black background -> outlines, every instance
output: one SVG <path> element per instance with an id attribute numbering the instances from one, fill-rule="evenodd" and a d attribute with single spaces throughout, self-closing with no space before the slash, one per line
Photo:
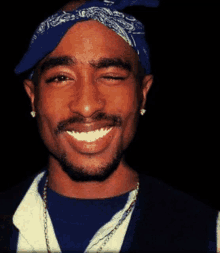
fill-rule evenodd
<path id="1" fill-rule="evenodd" d="M 141 120 L 137 135 L 132 146 L 128 151 L 129 163 L 139 171 L 158 178 L 208 204 L 220 210 L 220 204 L 218 180 L 219 163 L 217 156 L 219 148 L 218 146 L 216 126 L 219 113 L 215 111 L 218 97 L 214 66 L 218 65 L 215 41 L 218 33 L 215 11 L 217 7 L 216 1 L 203 1 L 161 0 L 160 8 L 147 8 L 139 7 L 127 8 L 127 12 L 134 15 L 144 22 L 151 50 L 152 71 L 155 79 L 154 83 L 149 93 L 146 107 L 147 112 Z M 42 143 L 37 130 L 36 121 L 30 117 L 31 106 L 23 88 L 22 79 L 16 76 L 13 71 L 26 51 L 31 37 L 38 24 L 65 4 L 68 1 L 39 1 L 8 1 L 3 4 L 1 20 L 1 116 L 1 132 L 2 138 L 0 191 L 6 190 L 40 170 L 47 162 L 47 151 Z"/>

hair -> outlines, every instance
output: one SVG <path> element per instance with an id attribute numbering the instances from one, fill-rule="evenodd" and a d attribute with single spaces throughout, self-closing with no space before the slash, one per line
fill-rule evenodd
<path id="1" fill-rule="evenodd" d="M 32 69 L 31 73 L 33 73 L 32 78 L 29 80 L 32 80 L 34 84 L 35 87 L 37 87 L 39 83 L 39 71 L 40 63 L 38 63 L 36 67 Z"/>
<path id="2" fill-rule="evenodd" d="M 87 2 L 92 1 L 90 0 L 73 0 L 69 2 L 63 6 L 60 10 L 65 11 L 69 11 L 74 10 L 78 8 L 82 5 L 86 3 Z"/>
<path id="3" fill-rule="evenodd" d="M 141 88 L 142 88 L 143 80 L 146 75 L 146 71 L 145 70 L 142 66 L 139 60 L 138 62 L 138 72 L 136 77 Z"/>

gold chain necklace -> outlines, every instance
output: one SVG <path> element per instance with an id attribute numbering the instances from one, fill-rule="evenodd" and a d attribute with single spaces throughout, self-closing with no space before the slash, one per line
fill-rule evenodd
<path id="1" fill-rule="evenodd" d="M 116 231 L 118 228 L 123 222 L 132 210 L 136 202 L 139 189 L 139 181 L 137 184 L 136 193 L 134 197 L 132 202 L 129 207 L 124 213 L 122 217 L 119 221 L 117 225 L 115 227 L 107 236 L 102 245 L 98 250 L 97 253 L 101 252 L 103 248 L 107 243 Z M 47 176 L 46 181 L 44 187 L 43 196 L 44 214 L 43 213 L 44 221 L 44 229 L 46 242 L 47 248 L 48 253 L 52 253 L 51 252 L 49 245 L 48 233 L 47 222 L 47 192 L 48 178 Z"/>

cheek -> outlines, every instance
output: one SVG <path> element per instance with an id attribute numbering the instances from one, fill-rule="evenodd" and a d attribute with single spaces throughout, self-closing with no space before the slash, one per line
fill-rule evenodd
<path id="1" fill-rule="evenodd" d="M 138 90 L 136 82 L 133 80 L 121 87 L 117 87 L 112 91 L 110 90 L 108 98 L 108 101 L 111 101 L 111 106 L 120 112 L 125 115 L 131 114 L 135 114 L 139 103 L 140 101 Z"/>
<path id="2" fill-rule="evenodd" d="M 54 132 L 57 127 L 57 123 L 61 120 L 60 116 L 65 117 L 65 113 L 64 115 L 65 110 L 63 110 L 64 106 L 65 99 L 51 91 L 44 89 L 42 89 L 37 102 L 36 105 L 39 131 L 44 142 L 48 147 L 53 145 L 57 146 L 55 142 L 55 134 Z"/>
<path id="3" fill-rule="evenodd" d="M 123 144 L 123 149 L 127 148 L 127 147 L 134 137 L 136 131 L 139 115 L 140 96 L 139 96 L 137 87 L 135 86 L 138 84 L 133 84 L 127 89 L 117 90 L 117 94 L 115 94 L 114 98 L 112 101 L 112 106 L 114 106 L 117 112 L 121 115 L 122 115 L 123 121 L 121 140 Z"/>
<path id="4" fill-rule="evenodd" d="M 126 149 L 129 145 L 133 139 L 135 135 L 137 127 L 138 120 L 139 116 L 137 110 L 129 114 L 127 118 L 125 120 L 124 125 L 122 139 L 123 137 L 122 143 L 123 141 L 123 148 Z"/>
<path id="5" fill-rule="evenodd" d="M 41 93 L 40 94 L 37 106 L 40 111 L 38 112 L 42 115 L 47 116 L 49 115 L 56 116 L 60 109 L 61 110 L 63 107 L 64 102 L 65 104 L 66 97 L 62 93 L 52 89 L 42 89 Z"/>

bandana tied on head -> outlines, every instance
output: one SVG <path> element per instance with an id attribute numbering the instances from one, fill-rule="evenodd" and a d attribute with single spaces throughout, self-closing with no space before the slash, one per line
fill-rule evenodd
<path id="1" fill-rule="evenodd" d="M 36 65 L 40 61 L 46 57 L 50 53 L 54 50 L 70 27 L 80 21 L 85 20 L 96 20 L 114 31 L 126 41 L 136 51 L 139 56 L 140 63 L 145 70 L 146 74 L 149 74 L 151 70 L 149 58 L 149 48 L 145 38 L 145 30 L 143 24 L 132 16 L 118 11 L 130 6 L 141 5 L 148 7 L 158 7 L 159 3 L 159 0 L 105 0 L 103 2 L 94 0 L 87 2 L 76 10 L 65 12 L 67 11 L 59 11 L 42 22 L 36 30 L 31 40 L 28 50 L 15 70 L 16 75 L 24 72 L 32 70 Z M 31 80 L 33 73 L 29 77 Z"/>

